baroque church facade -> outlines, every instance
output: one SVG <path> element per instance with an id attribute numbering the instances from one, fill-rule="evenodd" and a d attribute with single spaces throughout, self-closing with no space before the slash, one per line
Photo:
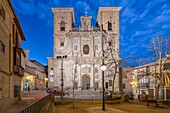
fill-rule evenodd
<path id="1" fill-rule="evenodd" d="M 102 90 L 102 70 L 100 69 L 102 64 L 107 64 L 109 60 L 106 59 L 107 55 L 103 52 L 107 49 L 107 45 L 106 40 L 110 39 L 113 40 L 114 44 L 112 44 L 114 51 L 114 60 L 117 61 L 120 59 L 119 54 L 119 12 L 121 9 L 121 7 L 99 7 L 98 13 L 96 22 L 97 28 L 92 26 L 92 16 L 81 16 L 80 20 L 81 24 L 78 28 L 74 28 L 75 23 L 74 10 L 73 8 L 51 8 L 54 15 L 54 57 L 48 57 L 48 87 L 51 88 L 61 89 L 63 85 L 63 90 L 70 90 L 74 87 L 75 90 Z M 117 72 L 114 82 L 112 80 L 113 78 L 111 72 L 115 71 L 113 67 L 111 68 L 107 65 L 107 69 L 104 72 L 104 83 L 106 90 L 112 90 L 112 84 L 114 83 L 115 91 L 119 91 L 119 75 Z"/>

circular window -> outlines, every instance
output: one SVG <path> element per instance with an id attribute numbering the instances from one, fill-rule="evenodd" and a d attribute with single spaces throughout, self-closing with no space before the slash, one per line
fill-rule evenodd
<path id="1" fill-rule="evenodd" d="M 83 49 L 83 53 L 86 54 L 90 53 L 89 52 L 89 46 L 88 45 L 84 45 Z"/>

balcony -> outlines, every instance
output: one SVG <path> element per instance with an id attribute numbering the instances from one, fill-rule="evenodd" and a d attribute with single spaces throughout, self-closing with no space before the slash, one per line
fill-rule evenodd
<path id="1" fill-rule="evenodd" d="M 14 72 L 20 76 L 24 76 L 25 64 L 25 55 L 22 49 L 23 48 L 14 47 Z"/>
<path id="2" fill-rule="evenodd" d="M 24 76 L 24 70 L 21 66 L 17 65 L 14 65 L 14 72 L 21 76 Z"/>
<path id="3" fill-rule="evenodd" d="M 146 71 L 139 71 L 141 72 L 137 72 L 137 76 L 149 76 L 150 74 L 150 72 Z"/>
<path id="4" fill-rule="evenodd" d="M 149 83 L 138 83 L 138 87 L 149 87 Z"/>

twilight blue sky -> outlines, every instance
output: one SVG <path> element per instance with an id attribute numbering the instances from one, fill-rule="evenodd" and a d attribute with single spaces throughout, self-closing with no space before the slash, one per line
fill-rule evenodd
<path id="1" fill-rule="evenodd" d="M 30 50 L 29 59 L 34 59 L 47 66 L 47 57 L 53 56 L 53 15 L 51 9 L 53 7 L 74 7 L 74 10 L 76 22 L 76 26 L 80 26 L 80 16 L 85 15 L 85 10 L 87 9 L 89 15 L 93 17 L 93 25 L 95 25 L 96 16 L 97 16 L 98 7 L 111 6 L 121 6 L 122 8 L 120 15 L 120 39 L 121 57 L 124 58 L 131 57 L 140 58 L 144 58 L 148 56 L 152 56 L 152 52 L 146 49 L 149 44 L 151 39 L 157 36 L 168 36 L 169 38 L 170 32 L 170 0 L 11 0 L 13 6 L 19 19 L 21 25 L 27 40 L 22 42 L 22 48 Z"/>

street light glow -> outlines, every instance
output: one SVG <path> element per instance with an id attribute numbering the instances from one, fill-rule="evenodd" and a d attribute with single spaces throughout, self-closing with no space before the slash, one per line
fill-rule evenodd
<path id="1" fill-rule="evenodd" d="M 101 68 L 102 71 L 105 71 L 106 70 L 106 66 L 104 65 L 102 65 Z"/>

